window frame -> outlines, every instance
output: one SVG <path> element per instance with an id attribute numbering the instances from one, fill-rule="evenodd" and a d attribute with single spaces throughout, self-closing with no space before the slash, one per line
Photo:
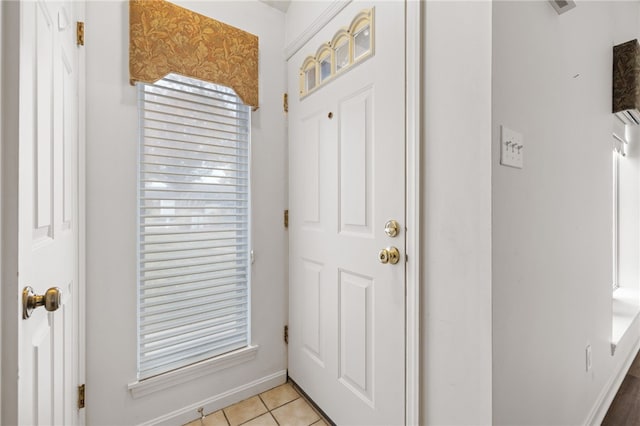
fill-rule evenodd
<path id="1" fill-rule="evenodd" d="M 619 278 L 619 270 L 620 266 L 619 253 L 619 242 L 620 222 L 619 212 L 620 196 L 619 192 L 620 170 L 619 164 L 620 160 L 620 154 L 614 149 L 612 153 L 613 175 L 613 198 L 612 202 L 613 222 L 612 255 L 612 291 L 614 291 L 620 287 Z"/>
<path id="2" fill-rule="evenodd" d="M 245 340 L 243 345 L 226 352 L 213 355 L 200 360 L 185 363 L 181 366 L 169 368 L 161 372 L 150 374 L 141 374 L 141 341 L 142 337 L 141 324 L 142 305 L 141 300 L 142 270 L 143 260 L 141 250 L 144 225 L 141 217 L 143 196 L 142 177 L 145 172 L 143 165 L 145 141 L 144 87 L 156 83 L 137 83 L 138 118 L 138 130 L 136 190 L 136 228 L 137 238 L 136 257 L 137 269 L 136 286 L 137 290 L 136 313 L 136 332 L 137 336 L 136 355 L 136 372 L 138 381 L 129 385 L 133 393 L 141 395 L 148 393 L 145 386 L 139 385 L 144 382 L 159 382 L 176 383 L 176 375 L 187 377 L 193 374 L 193 368 L 199 369 L 205 367 L 212 371 L 216 371 L 222 368 L 252 359 L 256 356 L 257 346 L 253 346 L 251 342 L 251 315 L 252 229 L 252 149 L 251 108 L 243 103 L 239 96 L 230 88 L 220 85 L 213 85 L 231 92 L 223 96 L 231 95 L 235 97 L 238 105 L 242 104 L 246 117 L 246 170 L 241 171 L 246 174 L 246 191 L 241 195 L 246 195 L 246 214 L 243 215 L 246 227 L 246 237 L 236 237 L 236 241 L 241 238 L 246 240 L 245 262 L 242 268 L 246 268 L 245 293 L 244 300 L 246 304 L 245 325 Z M 194 78 L 181 76 L 176 74 L 169 74 L 159 81 L 172 77 L 176 77 L 198 82 L 203 85 L 212 84 Z M 245 119 L 236 116 L 236 122 Z M 227 210 L 238 210 L 232 206 Z M 159 385 L 150 386 L 154 389 Z M 243 244 L 237 242 L 236 246 Z M 235 216 L 236 220 L 241 216 Z M 226 217 L 235 217 L 231 215 Z"/>
<path id="3" fill-rule="evenodd" d="M 620 163 L 626 156 L 626 147 L 629 141 L 628 126 L 614 117 L 614 124 L 612 134 L 613 139 L 612 160 L 612 236 L 612 292 L 620 288 L 620 200 Z"/>

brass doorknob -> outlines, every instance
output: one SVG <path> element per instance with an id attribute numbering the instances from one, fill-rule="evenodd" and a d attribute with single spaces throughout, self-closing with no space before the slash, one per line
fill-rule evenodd
<path id="1" fill-rule="evenodd" d="M 57 287 L 48 288 L 44 295 L 36 295 L 30 286 L 26 286 L 23 290 L 22 305 L 23 303 L 23 319 L 28 319 L 31 315 L 34 309 L 40 306 L 44 306 L 47 311 L 51 312 L 57 310 L 61 304 L 61 290 Z"/>
<path id="2" fill-rule="evenodd" d="M 385 223 L 385 233 L 390 237 L 396 237 L 399 233 L 400 227 L 399 223 L 395 220 L 390 220 Z"/>
<path id="3" fill-rule="evenodd" d="M 389 262 L 389 253 L 387 249 L 382 249 L 378 254 L 378 256 L 380 263 L 385 264 Z"/>
<path id="4" fill-rule="evenodd" d="M 378 254 L 378 256 L 380 263 L 387 264 L 387 263 L 396 264 L 399 262 L 400 257 L 400 253 L 396 247 L 388 247 L 382 250 Z"/>

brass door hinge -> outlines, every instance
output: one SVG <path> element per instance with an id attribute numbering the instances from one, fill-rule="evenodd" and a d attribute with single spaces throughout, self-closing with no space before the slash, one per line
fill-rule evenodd
<path id="1" fill-rule="evenodd" d="M 80 409 L 85 408 L 85 384 L 81 384 L 83 385 L 78 386 L 78 408 Z"/>
<path id="2" fill-rule="evenodd" d="M 284 93 L 283 98 L 283 109 L 285 113 L 288 113 L 288 93 Z"/>
<path id="3" fill-rule="evenodd" d="M 284 210 L 284 227 L 287 228 L 288 228 L 289 224 L 289 213 L 288 209 L 286 210 Z"/>
<path id="4" fill-rule="evenodd" d="M 285 344 L 288 344 L 288 325 L 285 325 L 284 328 L 284 340 Z"/>
<path id="5" fill-rule="evenodd" d="M 77 45 L 80 46 L 84 46 L 84 22 L 78 21 L 77 24 Z"/>

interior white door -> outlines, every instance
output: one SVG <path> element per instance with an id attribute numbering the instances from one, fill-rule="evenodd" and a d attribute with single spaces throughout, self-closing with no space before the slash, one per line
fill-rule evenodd
<path id="1" fill-rule="evenodd" d="M 404 2 L 352 2 L 288 61 L 289 86 L 290 236 L 289 375 L 337 425 L 401 425 L 405 418 L 405 153 Z M 374 6 L 374 55 L 340 74 L 301 100 L 299 94 L 298 78 L 302 62 L 362 10 Z M 400 261 L 396 264 L 379 262 L 379 250 L 394 246 L 400 251 Z M 399 221 L 401 231 L 394 238 L 385 233 L 385 223 L 391 219 Z"/>
<path id="2" fill-rule="evenodd" d="M 61 305 L 57 311 L 47 312 L 43 306 L 35 309 L 29 319 L 20 319 L 18 326 L 19 356 L 18 364 L 18 424 L 23 425 L 73 425 L 81 422 L 77 402 L 77 389 L 80 377 L 80 322 L 78 305 L 79 267 L 78 151 L 79 129 L 79 81 L 80 77 L 79 48 L 76 44 L 76 20 L 82 6 L 80 2 L 52 2 L 39 0 L 21 2 L 20 10 L 19 156 L 18 249 L 19 295 L 28 285 L 40 296 L 49 288 L 58 287 L 61 291 Z"/>

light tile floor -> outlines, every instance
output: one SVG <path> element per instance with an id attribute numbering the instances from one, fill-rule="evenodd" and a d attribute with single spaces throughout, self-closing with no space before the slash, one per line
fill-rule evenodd
<path id="1" fill-rule="evenodd" d="M 289 382 L 282 385 L 208 415 L 203 418 L 190 422 L 186 426 L 307 426 L 327 426 L 328 424 L 316 410 L 302 397 Z"/>

